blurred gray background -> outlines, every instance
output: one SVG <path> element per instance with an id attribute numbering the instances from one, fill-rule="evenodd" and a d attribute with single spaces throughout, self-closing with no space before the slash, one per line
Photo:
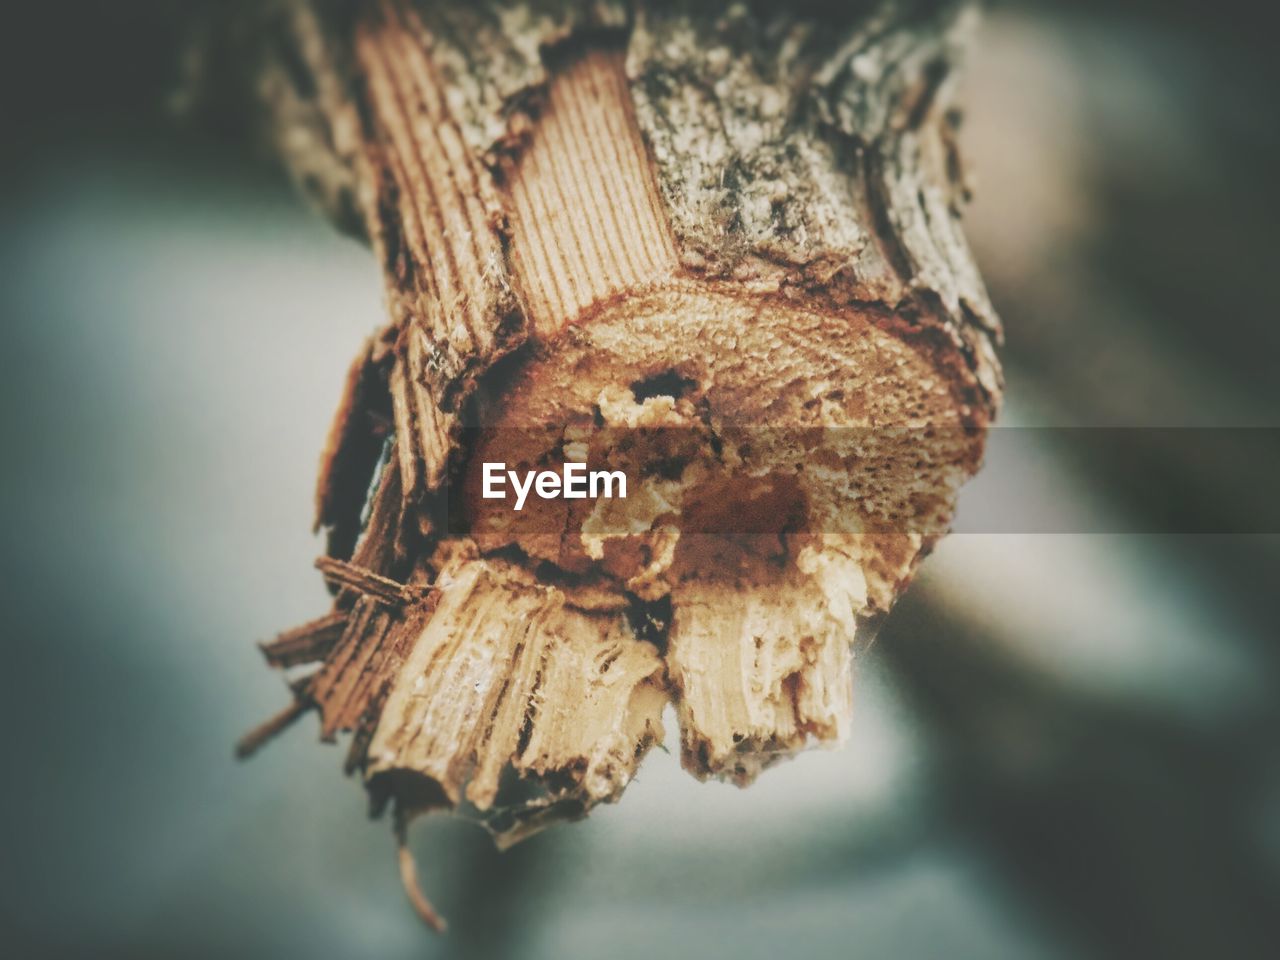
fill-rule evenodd
<path id="1" fill-rule="evenodd" d="M 252 643 L 325 610 L 309 500 L 320 450 L 350 356 L 383 316 L 374 259 L 307 209 L 271 165 L 229 139 L 182 130 L 165 110 L 189 5 L 81 2 L 31 6 L 8 32 L 3 87 L 8 133 L 0 192 L 0 313 L 4 324 L 2 434 L 5 785 L 0 856 L 0 951 L 11 957 L 771 957 L 1273 957 L 1280 903 L 1280 667 L 1275 608 L 1280 537 L 1107 534 L 962 534 L 945 540 L 859 667 L 853 741 L 776 768 L 748 791 L 690 780 L 673 756 L 655 751 L 620 804 L 498 855 L 478 828 L 443 818 L 415 824 L 413 839 L 428 891 L 453 924 L 447 939 L 432 938 L 403 902 L 389 824 L 365 820 L 362 788 L 340 774 L 342 750 L 318 744 L 309 718 L 246 765 L 231 760 L 234 739 L 287 700 Z M 1274 101 L 1278 73 L 1262 8 L 1230 0 L 1208 10 L 1191 4 L 996 5 L 972 55 L 964 144 L 978 189 L 968 228 L 1008 331 L 1008 425 L 1280 427 L 1275 257 L 1280 143 Z M 1049 430 L 1032 484 L 1048 501 L 1123 518 L 1148 506 L 1056 448 Z M 1212 511 L 1234 486 L 1196 447 L 1161 437 L 1151 498 L 1166 478 Z"/>

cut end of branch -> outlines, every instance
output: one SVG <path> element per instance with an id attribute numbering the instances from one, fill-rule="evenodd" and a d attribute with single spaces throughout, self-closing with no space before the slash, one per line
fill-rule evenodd
<path id="1" fill-rule="evenodd" d="M 887 614 L 928 550 L 949 528 L 959 486 L 977 470 L 1001 388 L 992 342 L 1000 330 L 959 229 L 942 87 L 952 55 L 951 17 L 922 20 L 890 3 L 873 31 L 857 4 L 822 26 L 830 41 L 787 54 L 763 21 L 654 8 L 624 33 L 592 17 L 475 17 L 472 4 L 383 2 L 332 25 L 342 74 L 319 109 L 350 141 L 370 238 L 383 267 L 391 323 L 356 358 L 324 460 L 317 512 L 331 553 L 316 563 L 335 596 L 333 611 L 264 645 L 269 663 L 282 668 L 320 661 L 289 708 L 241 740 L 244 757 L 313 706 L 325 741 L 352 732 L 346 768 L 363 776 L 375 811 L 395 810 L 400 876 L 413 909 L 437 933 L 446 925 L 422 892 L 403 830 L 407 817 L 433 810 L 473 810 L 501 846 L 620 798 L 649 749 L 663 740 L 663 708 L 675 704 L 683 765 L 696 776 L 745 784 L 778 760 L 846 736 L 852 708 L 852 644 Z M 538 495 L 524 507 L 488 492 L 488 467 L 530 477 L 576 466 L 628 480 L 620 495 Z"/>

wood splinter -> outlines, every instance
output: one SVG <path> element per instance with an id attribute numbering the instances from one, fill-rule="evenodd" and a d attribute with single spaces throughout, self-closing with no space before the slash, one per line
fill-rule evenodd
<path id="1" fill-rule="evenodd" d="M 320 665 L 294 687 L 295 704 L 241 742 L 246 753 L 309 708 L 319 712 L 323 739 L 352 734 L 347 766 L 362 773 L 375 812 L 393 808 L 404 889 L 425 923 L 444 926 L 419 889 L 403 826 L 422 811 L 467 807 L 503 845 L 620 797 L 674 705 L 686 770 L 747 785 L 765 768 L 813 743 L 840 742 L 850 725 L 853 646 L 885 615 L 950 521 L 959 485 L 979 468 L 985 431 L 999 404 L 998 325 L 958 225 L 966 194 L 955 144 L 954 68 L 972 17 L 965 3 L 769 4 L 410 2 L 338 4 L 298 1 L 265 6 L 259 83 L 272 135 L 301 183 L 341 223 L 359 222 L 384 271 L 389 321 L 357 357 L 324 459 L 318 514 L 333 555 L 319 564 L 336 595 L 331 613 L 263 647 L 273 666 Z M 531 498 L 522 510 L 484 495 L 484 462 L 530 471 L 583 462 L 626 473 L 626 499 Z"/>
<path id="2" fill-rule="evenodd" d="M 442 934 L 447 931 L 447 922 L 438 913 L 422 891 L 419 883 L 416 863 L 412 852 L 408 846 L 406 837 L 401 832 L 397 839 L 397 853 L 399 870 L 403 888 L 412 907 L 425 924 L 436 933 Z"/>

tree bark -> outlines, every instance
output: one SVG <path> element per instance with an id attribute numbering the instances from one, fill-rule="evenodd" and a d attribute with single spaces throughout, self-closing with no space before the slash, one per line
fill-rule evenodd
<path id="1" fill-rule="evenodd" d="M 984 432 L 999 403 L 998 325 L 958 225 L 965 189 L 955 142 L 954 72 L 971 16 L 964 4 L 892 2 L 831 8 L 821 5 L 525 2 L 339 4 L 315 0 L 260 10 L 257 86 L 272 138 L 300 183 L 339 224 L 365 234 L 384 269 L 389 322 L 356 359 L 324 459 L 316 513 L 332 554 L 319 565 L 336 592 L 333 612 L 265 646 L 273 665 L 321 664 L 294 687 L 296 703 L 245 745 L 250 749 L 303 708 L 320 712 L 324 738 L 353 733 L 347 769 L 362 771 L 377 809 L 392 803 L 400 829 L 414 813 L 468 803 L 503 844 L 620 795 L 649 747 L 663 738 L 663 707 L 675 704 L 686 769 L 747 784 L 766 766 L 814 741 L 839 741 L 850 716 L 852 642 L 887 612 L 951 517 L 957 486 L 979 466 Z M 532 465 L 577 460 L 625 468 L 636 487 L 621 504 L 544 501 L 519 515 L 480 496 L 479 465 L 489 459 Z"/>

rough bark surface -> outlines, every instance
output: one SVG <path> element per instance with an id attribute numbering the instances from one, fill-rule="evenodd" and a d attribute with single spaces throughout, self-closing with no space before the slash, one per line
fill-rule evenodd
<path id="1" fill-rule="evenodd" d="M 401 826 L 413 813 L 468 804 L 504 843 L 619 796 L 649 747 L 662 739 L 661 711 L 674 702 L 687 769 L 747 784 L 762 768 L 814 741 L 839 741 L 850 722 L 852 646 L 860 629 L 884 616 L 950 518 L 956 489 L 980 464 L 983 433 L 999 402 L 998 325 L 958 226 L 964 186 L 954 143 L 953 77 L 969 11 L 950 2 L 819 5 L 523 2 L 337 4 L 313 0 L 257 10 L 263 46 L 258 86 L 274 141 L 304 188 L 341 224 L 364 232 L 384 268 L 389 321 L 356 358 L 324 459 L 316 513 L 332 554 L 318 564 L 335 592 L 334 611 L 265 645 L 273 666 L 321 665 L 293 684 L 295 704 L 245 739 L 246 752 L 307 708 L 320 712 L 324 738 L 352 732 L 347 769 L 363 773 L 377 809 L 391 802 Z M 573 460 L 627 467 L 638 488 L 618 505 L 544 503 L 519 518 L 477 497 L 477 465 L 487 458 L 534 466 Z M 823 433 L 785 450 L 741 428 Z M 659 458 L 625 438 L 642 427 L 670 430 Z M 755 501 L 728 497 L 725 472 L 758 488 Z"/>

